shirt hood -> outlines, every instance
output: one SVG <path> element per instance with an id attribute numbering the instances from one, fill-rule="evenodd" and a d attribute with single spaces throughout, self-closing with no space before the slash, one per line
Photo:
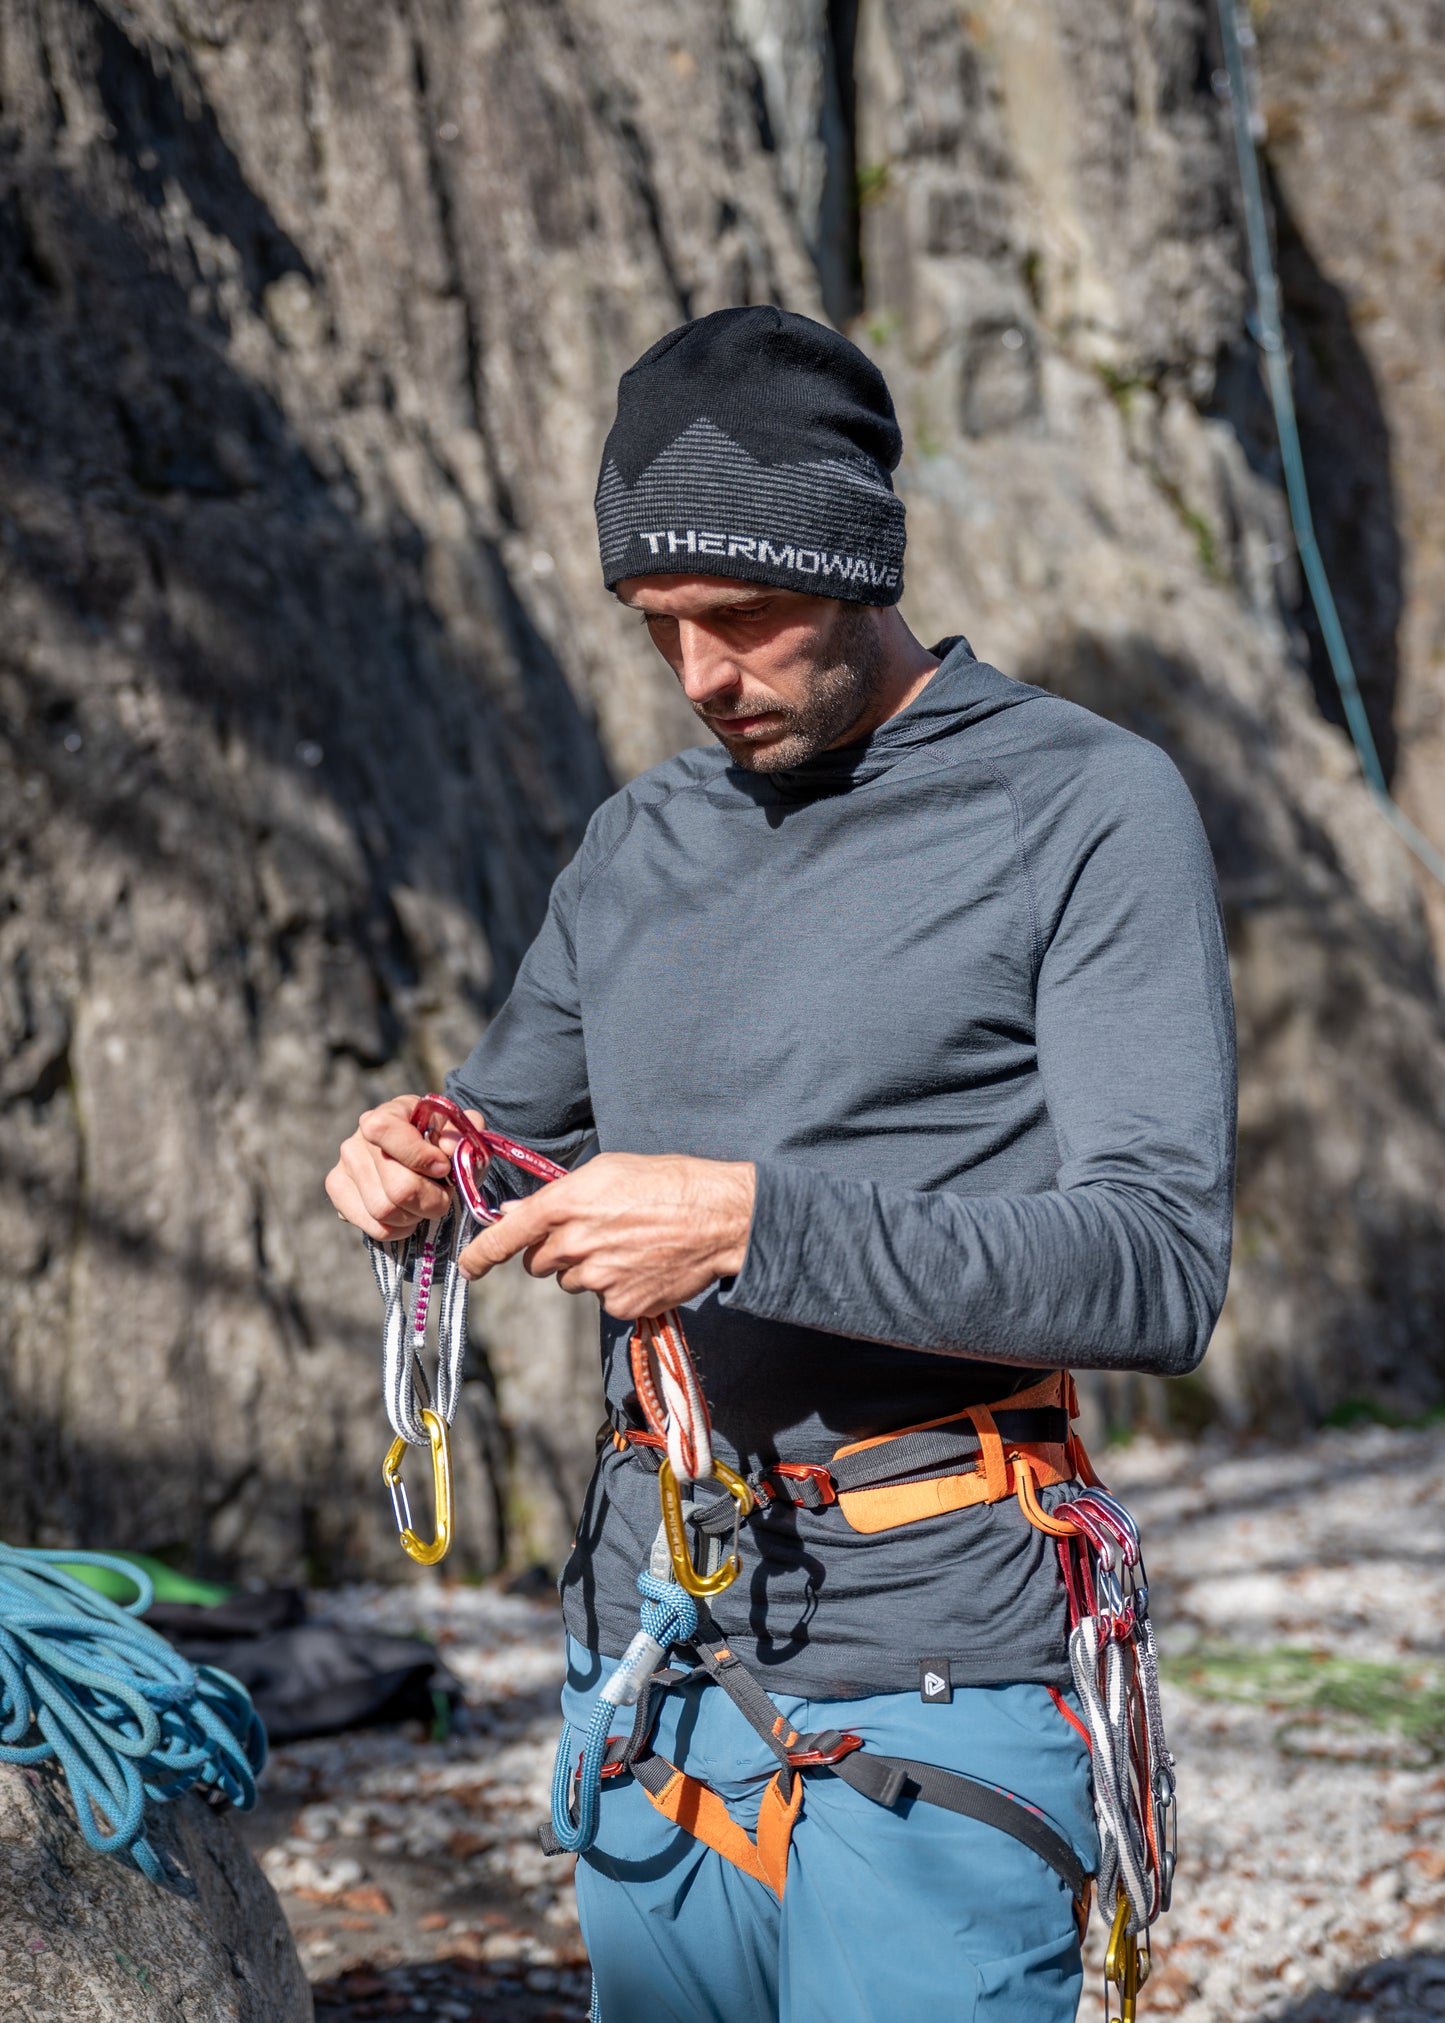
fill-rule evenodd
<path id="1" fill-rule="evenodd" d="M 770 787 L 778 798 L 792 801 L 849 790 L 884 775 L 908 751 L 963 732 L 971 726 L 1030 699 L 1037 692 L 976 658 L 966 637 L 953 634 L 931 648 L 941 662 L 918 697 L 860 742 L 824 752 L 796 767 L 770 773 L 754 773 L 730 767 L 731 777 L 760 799 Z"/>

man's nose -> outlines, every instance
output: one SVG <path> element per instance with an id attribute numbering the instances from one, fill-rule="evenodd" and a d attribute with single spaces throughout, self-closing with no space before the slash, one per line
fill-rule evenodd
<path id="1" fill-rule="evenodd" d="M 740 677 L 736 664 L 726 646 L 705 628 L 684 620 L 679 623 L 680 680 L 688 701 L 695 706 L 702 706 L 737 685 Z"/>

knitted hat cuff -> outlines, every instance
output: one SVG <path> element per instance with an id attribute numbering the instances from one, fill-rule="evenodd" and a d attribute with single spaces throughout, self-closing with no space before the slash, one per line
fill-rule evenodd
<path id="1" fill-rule="evenodd" d="M 904 506 L 868 461 L 834 457 L 790 465 L 762 466 L 707 418 L 700 418 L 627 487 L 614 463 L 605 464 L 595 500 L 604 578 L 609 590 L 624 578 L 672 573 L 709 575 L 770 584 L 873 605 L 893 604 L 902 596 Z"/>

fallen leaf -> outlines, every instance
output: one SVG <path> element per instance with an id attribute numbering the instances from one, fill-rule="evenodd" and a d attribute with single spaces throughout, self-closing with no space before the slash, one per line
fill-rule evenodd
<path id="1" fill-rule="evenodd" d="M 389 1916 L 393 1908 L 391 1901 L 381 1889 L 374 1885 L 359 1885 L 341 1893 L 339 1901 L 346 1908 L 354 1911 L 371 1913 L 381 1916 Z"/>

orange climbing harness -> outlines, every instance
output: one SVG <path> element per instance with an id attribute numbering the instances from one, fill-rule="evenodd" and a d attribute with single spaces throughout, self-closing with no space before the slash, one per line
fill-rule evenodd
<path id="1" fill-rule="evenodd" d="M 1055 1692 L 1055 1703 L 1090 1746 L 1102 1856 L 1096 1882 L 1111 1915 L 1106 1994 L 1117 1993 L 1121 2023 L 1132 2023 L 1149 1964 L 1147 1929 L 1168 1905 L 1173 1872 L 1173 1760 L 1164 1741 L 1153 1639 L 1137 1527 L 1099 1480 L 1073 1424 L 1079 1410 L 1073 1378 L 1055 1371 L 1003 1399 L 837 1448 L 828 1463 L 777 1463 L 756 1470 L 743 1485 L 762 1508 L 777 1500 L 816 1511 L 835 1506 L 853 1531 L 870 1534 L 1015 1497 L 1030 1525 L 1055 1540 L 1070 1613 L 1069 1657 L 1085 1720 Z M 609 1743 L 603 1779 L 631 1773 L 660 1812 L 738 1868 L 783 1895 L 790 1837 L 801 1806 L 802 1772 L 823 1767 L 879 1803 L 895 1805 L 904 1794 L 982 1818 L 1032 1845 L 1070 1883 L 1082 1934 L 1087 1922 L 1092 1884 L 1067 1846 L 1030 1806 L 938 1767 L 879 1757 L 852 1734 L 797 1735 L 726 1645 L 698 1633 L 689 1643 L 697 1664 L 682 1672 L 660 1671 L 651 1683 L 664 1691 L 703 1670 L 724 1689 L 781 1761 L 765 1794 L 755 1842 L 736 1824 L 715 1792 L 647 1748 L 653 1713 L 650 1692 L 641 1697 L 632 1736 Z M 646 1427 L 609 1426 L 613 1445 L 660 1470 L 663 1441 L 645 1386 L 637 1384 Z M 721 1502 L 691 1514 L 704 1536 L 739 1518 Z M 1041 1491 L 1067 1489 L 1046 1508 Z"/>

